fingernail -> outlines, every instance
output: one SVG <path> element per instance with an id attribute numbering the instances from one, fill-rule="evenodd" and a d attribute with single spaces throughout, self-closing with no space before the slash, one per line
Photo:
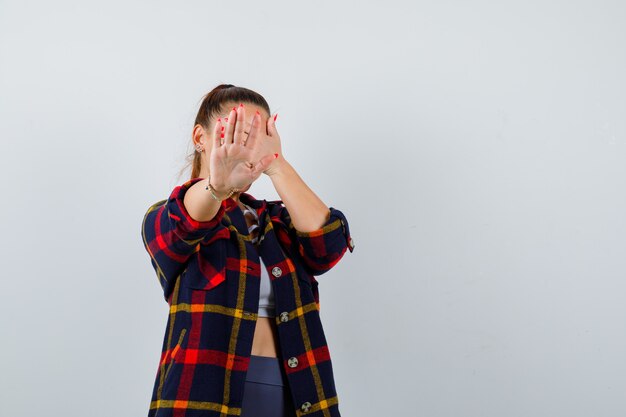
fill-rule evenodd
<path id="1" fill-rule="evenodd" d="M 221 133 L 221 138 L 224 138 L 224 133 Z"/>
<path id="2" fill-rule="evenodd" d="M 278 153 L 276 153 L 274 154 L 275 158 L 278 158 Z"/>
<path id="3" fill-rule="evenodd" d="M 224 126 L 222 126 L 221 129 L 221 131 L 224 131 Z"/>
<path id="4" fill-rule="evenodd" d="M 233 109 L 236 113 L 237 110 L 237 106 L 234 106 Z"/>
<path id="5" fill-rule="evenodd" d="M 259 115 L 260 114 L 258 110 L 256 110 L 256 115 Z"/>
<path id="6" fill-rule="evenodd" d="M 240 103 L 240 107 L 243 107 L 244 106 L 243 103 Z"/>
<path id="7" fill-rule="evenodd" d="M 225 118 L 225 121 L 228 121 L 228 118 Z"/>
<path id="8" fill-rule="evenodd" d="M 274 120 L 275 122 L 278 114 L 278 113 L 276 113 L 276 115 L 274 116 Z"/>

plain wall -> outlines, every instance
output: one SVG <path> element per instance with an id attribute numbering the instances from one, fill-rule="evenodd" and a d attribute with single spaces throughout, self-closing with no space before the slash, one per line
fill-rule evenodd
<path id="1" fill-rule="evenodd" d="M 335 371 L 340 410 L 344 416 L 513 417 L 626 416 L 626 302 L 626 197 L 626 24 L 626 4 L 621 1 L 540 1 L 228 2 L 0 1 L 0 157 L 2 193 L 2 283 L 0 363 L 0 416 L 98 417 L 147 415 L 168 309 L 139 233 L 146 207 L 164 198 L 190 175 L 176 176 L 191 148 L 191 129 L 202 96 L 221 82 L 244 86 L 263 94 L 277 117 L 284 155 L 322 200 L 347 215 L 356 249 L 319 280 L 321 312 Z M 257 198 L 279 198 L 265 174 L 248 191 Z"/>

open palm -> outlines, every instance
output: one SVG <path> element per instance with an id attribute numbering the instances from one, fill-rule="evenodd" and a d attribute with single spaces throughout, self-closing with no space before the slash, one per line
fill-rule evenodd
<path id="1" fill-rule="evenodd" d="M 269 166 L 275 158 L 272 144 L 264 140 L 268 138 L 262 125 L 260 113 L 254 115 L 248 136 L 244 131 L 243 107 L 237 107 L 232 109 L 222 132 L 222 123 L 219 119 L 215 124 L 213 135 L 213 143 L 210 155 L 209 165 L 211 184 L 219 194 L 224 195 L 232 188 L 239 190 L 243 189 L 257 179 Z"/>

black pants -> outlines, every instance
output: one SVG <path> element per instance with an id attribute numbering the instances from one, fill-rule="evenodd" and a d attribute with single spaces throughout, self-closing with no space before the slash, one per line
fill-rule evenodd
<path id="1" fill-rule="evenodd" d="M 296 417 L 295 409 L 284 371 L 279 358 L 251 355 L 245 385 L 241 416 L 239 417 Z"/>

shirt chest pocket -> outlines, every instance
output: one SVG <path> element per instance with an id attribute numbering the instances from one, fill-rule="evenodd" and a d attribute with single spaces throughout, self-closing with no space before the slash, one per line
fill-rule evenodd
<path id="1" fill-rule="evenodd" d="M 203 290 L 211 290 L 226 281 L 227 246 L 230 242 L 228 237 L 216 236 L 216 239 L 206 243 L 201 243 L 198 250 L 190 260 L 182 284 L 189 288 Z"/>

